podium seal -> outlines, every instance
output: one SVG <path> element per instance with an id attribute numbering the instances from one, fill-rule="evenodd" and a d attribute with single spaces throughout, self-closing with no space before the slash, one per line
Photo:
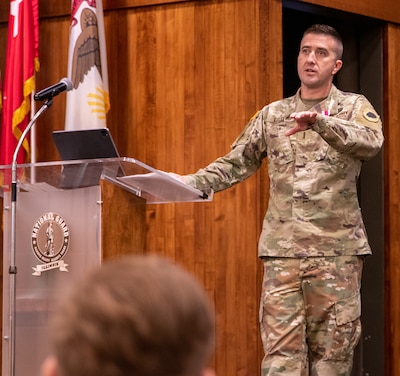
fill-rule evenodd
<path id="1" fill-rule="evenodd" d="M 67 268 L 68 264 L 64 264 L 63 258 L 67 252 L 69 245 L 70 238 L 68 226 L 64 219 L 56 213 L 52 212 L 48 212 L 39 217 L 36 221 L 32 229 L 31 238 L 31 245 L 33 253 L 42 264 L 32 267 L 34 271 L 32 275 L 40 276 L 42 272 L 54 269 L 58 269 L 61 271 L 68 271 Z"/>

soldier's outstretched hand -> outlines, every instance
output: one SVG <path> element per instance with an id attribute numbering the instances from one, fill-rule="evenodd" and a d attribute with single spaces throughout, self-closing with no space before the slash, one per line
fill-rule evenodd
<path id="1" fill-rule="evenodd" d="M 312 124 L 316 121 L 317 113 L 318 112 L 302 111 L 304 112 L 299 112 L 291 114 L 291 118 L 295 121 L 296 125 L 291 129 L 285 132 L 285 135 L 288 136 L 295 134 L 295 133 L 309 129 Z"/>

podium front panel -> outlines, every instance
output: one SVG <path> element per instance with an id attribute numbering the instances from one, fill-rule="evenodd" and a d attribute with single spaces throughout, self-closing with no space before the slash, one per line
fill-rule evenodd
<path id="1" fill-rule="evenodd" d="M 46 192 L 18 192 L 16 206 L 16 253 L 15 262 L 17 269 L 16 279 L 15 350 L 15 376 L 38 375 L 43 360 L 50 353 L 47 332 L 50 315 L 57 302 L 67 294 L 70 287 L 75 283 L 93 267 L 101 264 L 101 192 L 99 186 L 69 190 L 62 190 Z M 10 359 L 9 338 L 11 325 L 10 320 L 10 276 L 9 271 L 10 261 L 10 228 L 11 224 L 10 211 L 10 194 L 4 193 L 4 244 L 3 327 L 3 375 L 9 375 Z"/>

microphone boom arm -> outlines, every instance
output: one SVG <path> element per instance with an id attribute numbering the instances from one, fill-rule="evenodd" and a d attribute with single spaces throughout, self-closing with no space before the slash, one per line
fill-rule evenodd
<path id="1" fill-rule="evenodd" d="M 28 133 L 37 120 L 39 116 L 51 106 L 53 102 L 52 98 L 45 102 L 32 118 L 23 132 L 18 142 L 13 155 L 12 164 L 11 200 L 11 216 L 10 263 L 9 269 L 10 281 L 10 318 L 9 316 L 10 324 L 10 330 L 9 343 L 10 349 L 9 353 L 10 371 L 10 376 L 15 376 L 15 348 L 16 326 L 15 315 L 16 317 L 16 275 L 17 271 L 16 264 L 16 210 L 17 188 L 17 161 L 18 153 L 25 138 Z"/>

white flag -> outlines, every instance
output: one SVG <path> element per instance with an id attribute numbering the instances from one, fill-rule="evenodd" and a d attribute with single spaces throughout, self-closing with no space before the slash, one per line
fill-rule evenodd
<path id="1" fill-rule="evenodd" d="M 71 7 L 71 20 L 68 59 L 68 76 L 73 84 L 73 90 L 67 92 L 65 130 L 79 129 L 89 129 L 106 127 L 106 115 L 110 106 L 108 87 L 108 80 L 105 37 L 104 32 L 104 22 L 102 0 L 72 0 Z"/>

